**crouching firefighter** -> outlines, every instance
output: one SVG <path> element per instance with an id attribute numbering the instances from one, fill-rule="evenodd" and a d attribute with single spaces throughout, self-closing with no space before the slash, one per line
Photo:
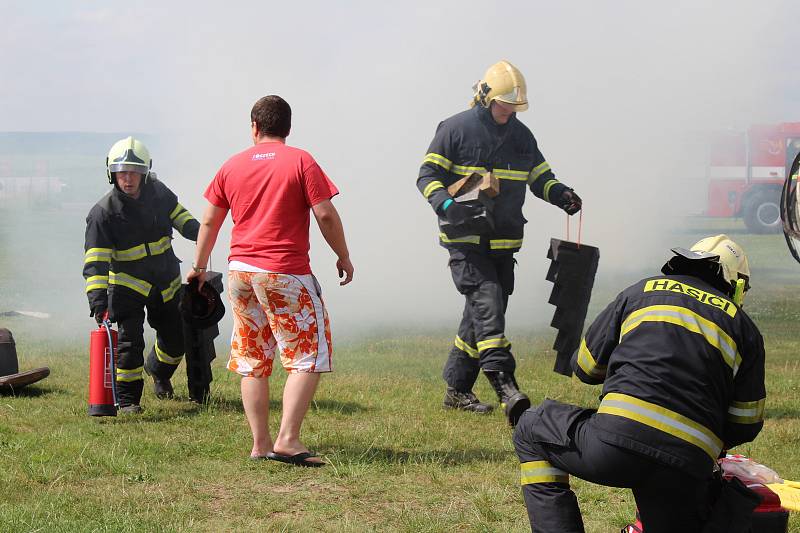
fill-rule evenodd
<path id="1" fill-rule="evenodd" d="M 664 275 L 647 278 L 625 289 L 592 323 L 572 361 L 575 374 L 586 384 L 604 384 L 599 409 L 586 409 L 549 400 L 523 414 L 514 433 L 514 444 L 521 463 L 521 484 L 533 533 L 575 533 L 584 531 L 576 496 L 570 488 L 569 474 L 602 485 L 632 488 L 646 533 L 741 531 L 733 525 L 748 518 L 717 512 L 712 525 L 710 504 L 712 471 L 721 452 L 754 439 L 762 428 L 765 398 L 763 341 L 759 331 L 740 305 L 749 286 L 749 267 L 744 251 L 723 234 L 698 241 L 691 249 L 673 248 L 675 256 L 661 268 Z"/>
<path id="2" fill-rule="evenodd" d="M 569 188 L 558 181 L 538 148 L 536 140 L 528 128 L 517 119 L 517 113 L 527 109 L 526 83 L 521 72 L 507 61 L 500 61 L 488 69 L 484 77 L 474 87 L 475 93 L 469 109 L 453 116 L 440 123 L 419 171 L 417 187 L 439 218 L 439 243 L 450 252 L 449 266 L 457 289 L 466 300 L 460 325 L 443 372 L 447 387 L 443 406 L 481 413 L 488 413 L 493 407 L 479 401 L 472 390 L 481 368 L 490 382 L 512 426 L 530 404 L 528 397 L 519 390 L 514 374 L 516 364 L 505 331 L 505 311 L 514 286 L 514 254 L 522 247 L 524 219 L 522 209 L 528 187 L 538 198 L 562 208 L 571 215 L 581 210 L 581 199 Z M 447 189 L 458 181 L 475 173 L 484 174 L 490 171 L 499 183 L 499 192 L 492 200 L 492 229 L 482 232 L 446 233 L 448 227 L 464 226 L 481 214 L 476 206 L 456 201 Z"/>
<path id="3" fill-rule="evenodd" d="M 173 390 L 170 379 L 185 353 L 181 317 L 178 308 L 181 285 L 179 262 L 171 246 L 173 227 L 189 240 L 196 241 L 200 223 L 178 202 L 177 196 L 151 173 L 152 160 L 145 145 L 131 136 L 116 143 L 110 149 L 106 162 L 108 182 L 114 186 L 90 211 L 86 220 L 84 275 L 91 314 L 100 323 L 107 311 L 110 320 L 119 326 L 118 353 L 116 384 L 121 413 L 141 413 L 140 402 L 143 390 L 143 371 L 152 376 L 156 395 L 160 398 L 172 397 Z M 145 363 L 143 328 L 146 310 L 148 324 L 156 330 L 156 341 Z"/>

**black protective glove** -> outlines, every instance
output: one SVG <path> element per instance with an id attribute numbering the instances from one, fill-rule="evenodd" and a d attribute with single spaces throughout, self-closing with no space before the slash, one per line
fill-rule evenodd
<path id="1" fill-rule="evenodd" d="M 462 224 L 470 218 L 480 213 L 480 209 L 471 205 L 460 203 L 454 201 L 449 205 L 445 211 L 445 217 L 451 224 L 456 225 Z"/>
<path id="2" fill-rule="evenodd" d="M 568 188 L 564 190 L 561 197 L 558 205 L 569 215 L 573 215 L 582 209 L 582 199 L 575 193 L 573 189 Z"/>
<path id="3" fill-rule="evenodd" d="M 98 304 L 94 306 L 91 310 L 90 316 L 94 317 L 98 325 L 102 324 L 107 317 L 107 308 L 103 305 Z"/>

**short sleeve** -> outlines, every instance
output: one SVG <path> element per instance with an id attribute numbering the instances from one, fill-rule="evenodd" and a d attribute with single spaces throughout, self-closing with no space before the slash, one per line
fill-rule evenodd
<path id="1" fill-rule="evenodd" d="M 340 192 L 312 157 L 309 155 L 303 160 L 303 173 L 302 177 L 305 196 L 308 206 L 312 207 L 324 201 L 329 200 Z"/>
<path id="2" fill-rule="evenodd" d="M 224 209 L 230 209 L 230 202 L 225 193 L 224 186 L 224 166 L 217 173 L 205 191 L 204 196 L 212 205 Z"/>

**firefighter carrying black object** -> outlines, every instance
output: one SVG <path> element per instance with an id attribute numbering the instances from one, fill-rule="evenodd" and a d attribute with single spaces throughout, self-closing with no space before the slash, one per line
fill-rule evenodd
<path id="1" fill-rule="evenodd" d="M 440 218 L 440 244 L 450 252 L 449 264 L 456 287 L 467 299 L 460 326 L 443 373 L 447 385 L 444 406 L 482 413 L 490 412 L 491 406 L 480 401 L 471 391 L 481 368 L 495 390 L 511 425 L 531 403 L 520 390 L 514 377 L 515 361 L 511 351 L 511 344 L 505 336 L 505 310 L 514 285 L 514 254 L 522 245 L 525 220 L 522 213 L 526 187 L 536 196 L 573 214 L 581 209 L 581 200 L 572 190 L 557 180 L 538 148 L 536 140 L 528 128 L 517 119 L 516 112 L 527 110 L 526 84 L 521 72 L 507 61 L 500 61 L 488 69 L 483 79 L 476 84 L 471 109 L 457 114 L 440 123 L 420 169 L 417 187 Z M 447 188 L 466 175 L 490 172 L 500 181 L 499 194 L 493 200 L 493 232 L 450 237 L 441 229 L 444 221 L 457 225 L 476 215 L 476 207 L 454 201 Z"/>
<path id="2" fill-rule="evenodd" d="M 152 161 L 145 145 L 131 136 L 112 145 L 106 161 L 108 181 L 115 186 L 91 210 L 86 220 L 84 275 L 91 314 L 100 323 L 107 310 L 111 322 L 117 322 L 119 328 L 117 375 L 117 389 L 121 413 L 141 413 L 140 403 L 143 387 L 143 371 L 153 376 L 155 394 L 163 399 L 174 395 L 170 379 L 184 354 L 184 341 L 178 303 L 181 281 L 179 262 L 172 249 L 172 229 L 177 229 L 187 240 L 196 240 L 200 224 L 178 201 L 176 195 L 154 176 L 151 170 Z M 156 341 L 145 363 L 143 328 L 146 310 L 148 324 L 156 330 Z"/>
<path id="3" fill-rule="evenodd" d="M 646 533 L 699 532 L 710 526 L 709 492 L 715 461 L 722 451 L 753 440 L 762 428 L 765 399 L 763 341 L 759 331 L 740 305 L 749 286 L 749 266 L 743 250 L 723 234 L 698 241 L 691 249 L 673 248 L 676 255 L 662 268 L 663 276 L 646 278 L 624 290 L 592 323 L 573 359 L 573 371 L 587 384 L 604 384 L 599 409 L 588 409 L 549 400 L 521 416 L 514 435 L 514 444 L 521 463 L 521 483 L 533 533 L 571 533 L 584 531 L 576 497 L 570 488 L 569 474 L 603 485 L 632 488 Z"/>

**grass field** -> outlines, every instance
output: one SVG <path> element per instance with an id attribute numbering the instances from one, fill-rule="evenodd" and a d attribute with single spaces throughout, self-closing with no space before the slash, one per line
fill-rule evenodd
<path id="1" fill-rule="evenodd" d="M 47 365 L 53 370 L 50 378 L 16 396 L 0 396 L 0 532 L 146 531 L 520 531 L 530 531 L 519 488 L 517 462 L 501 415 L 480 416 L 441 410 L 443 384 L 439 376 L 444 356 L 452 341 L 452 332 L 422 336 L 403 331 L 381 331 L 337 344 L 336 372 L 325 377 L 304 427 L 304 440 L 330 463 L 326 468 L 305 470 L 271 462 L 248 462 L 250 436 L 240 403 L 237 378 L 224 370 L 224 352 L 216 362 L 212 404 L 202 408 L 188 403 L 182 366 L 175 380 L 178 400 L 156 400 L 148 386 L 143 401 L 146 411 L 139 417 L 92 419 L 86 415 L 88 365 L 85 339 L 51 340 L 32 321 L 14 317 L 0 324 L 11 329 L 19 340 L 22 370 Z M 771 466 L 787 479 L 800 479 L 800 370 L 797 328 L 800 321 L 800 265 L 793 265 L 780 238 L 735 235 L 763 271 L 754 273 L 755 289 L 746 307 L 761 329 L 767 343 L 768 420 L 757 441 L 736 450 Z M 552 329 L 544 329 L 512 338 L 519 363 L 518 378 L 535 403 L 546 397 L 595 406 L 599 390 L 552 373 Z M 634 506 L 629 491 L 599 487 L 573 478 L 588 532 L 616 532 L 634 516 Z M 279 399 L 284 377 L 280 370 L 272 380 L 273 398 Z M 483 377 L 475 390 L 482 399 L 494 399 Z M 274 434 L 282 405 L 274 399 L 271 420 Z M 9 280 L 0 276 L 0 294 L 12 293 Z M 789 531 L 800 532 L 800 519 L 794 515 Z"/>

